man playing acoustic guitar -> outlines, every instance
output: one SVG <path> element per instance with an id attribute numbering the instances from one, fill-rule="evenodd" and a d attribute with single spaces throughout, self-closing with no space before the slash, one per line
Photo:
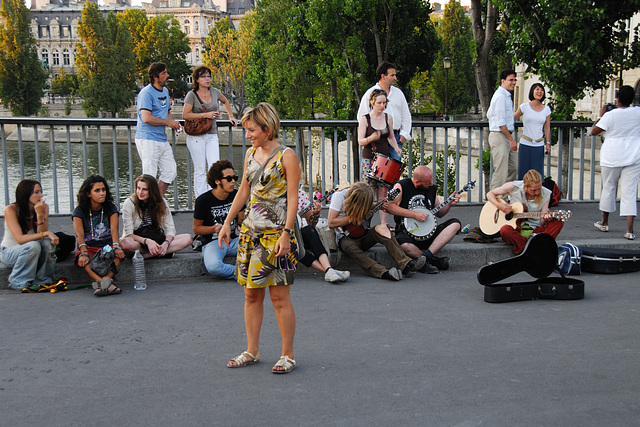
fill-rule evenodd
<path id="1" fill-rule="evenodd" d="M 404 253 L 386 225 L 378 225 L 373 228 L 366 227 L 362 229 L 361 224 L 370 222 L 374 199 L 373 189 L 365 183 L 359 182 L 352 185 L 350 189 L 336 192 L 332 197 L 328 215 L 328 224 L 331 229 L 339 228 L 344 231 L 338 231 L 338 246 L 349 256 L 366 272 L 373 277 L 397 281 L 401 280 L 404 275 L 408 277 L 425 266 L 427 260 L 423 257 L 413 260 Z M 377 243 L 382 243 L 396 262 L 399 268 L 388 269 L 369 257 L 364 252 Z M 385 201 L 380 201 L 383 203 L 382 208 L 384 208 Z"/>
<path id="2" fill-rule="evenodd" d="M 395 215 L 396 227 L 396 239 L 406 254 L 414 259 L 424 255 L 428 262 L 421 271 L 430 274 L 436 274 L 440 270 L 447 270 L 449 266 L 449 257 L 438 258 L 434 254 L 450 241 L 460 230 L 461 224 L 458 219 L 452 218 L 439 225 L 430 211 L 438 205 L 437 186 L 433 184 L 433 172 L 425 166 L 418 166 L 413 172 L 413 176 L 402 180 L 395 184 L 394 189 L 400 189 L 400 195 L 389 203 L 388 212 Z M 437 211 L 435 216 L 439 218 L 444 217 L 452 206 L 456 205 L 461 198 L 458 192 L 450 202 Z M 407 230 L 405 218 L 414 218 L 418 223 L 418 230 Z M 433 230 L 425 230 L 432 224 Z M 431 215 L 431 221 L 427 221 Z"/>
<path id="3" fill-rule="evenodd" d="M 503 225 L 499 232 L 503 240 L 514 247 L 514 254 L 522 253 L 529 237 L 533 234 L 545 233 L 551 235 L 555 240 L 565 223 L 553 217 L 549 211 L 549 203 L 551 191 L 542 186 L 542 178 L 539 172 L 532 169 L 525 174 L 522 181 L 509 182 L 487 193 L 487 199 L 498 209 L 506 215 L 510 214 L 513 210 L 511 205 L 498 198 L 498 196 L 510 194 L 510 203 L 521 202 L 529 213 L 546 213 L 541 217 L 534 217 L 523 219 L 516 228 L 508 224 Z"/>

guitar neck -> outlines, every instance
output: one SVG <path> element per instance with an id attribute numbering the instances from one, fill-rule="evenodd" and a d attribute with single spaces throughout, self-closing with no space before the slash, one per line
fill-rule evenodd
<path id="1" fill-rule="evenodd" d="M 531 212 L 513 213 L 513 218 L 541 218 L 548 214 L 555 218 L 558 216 L 558 212 L 553 212 L 549 211 L 551 212 Z"/>
<path id="2" fill-rule="evenodd" d="M 450 197 L 445 200 L 440 204 L 431 210 L 431 214 L 432 212 L 434 214 L 440 210 L 449 203 L 458 195 L 465 191 L 464 189 L 461 189 L 452 194 Z"/>

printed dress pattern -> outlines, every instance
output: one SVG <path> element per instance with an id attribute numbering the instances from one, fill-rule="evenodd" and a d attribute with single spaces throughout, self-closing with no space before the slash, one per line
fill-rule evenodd
<path id="1" fill-rule="evenodd" d="M 236 275 L 238 283 L 249 288 L 261 288 L 278 285 L 288 285 L 293 284 L 297 260 L 296 261 L 297 244 L 295 236 L 291 236 L 291 251 L 283 257 L 274 257 L 275 247 L 286 222 L 287 196 L 287 185 L 282 162 L 284 150 L 276 154 L 275 161 L 264 170 L 260 178 L 252 189 L 245 213 L 245 218 L 240 231 L 236 269 Z M 251 182 L 261 165 L 254 158 L 255 148 L 251 148 L 246 173 L 246 179 Z"/>

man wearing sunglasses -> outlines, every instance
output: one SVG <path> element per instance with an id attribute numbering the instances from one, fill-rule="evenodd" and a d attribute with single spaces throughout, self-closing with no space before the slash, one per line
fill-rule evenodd
<path id="1" fill-rule="evenodd" d="M 214 276 L 224 279 L 234 279 L 235 265 L 227 264 L 223 262 L 225 256 L 229 255 L 236 256 L 238 245 L 238 230 L 244 217 L 244 208 L 240 211 L 236 218 L 231 222 L 231 238 L 230 245 L 221 249 L 218 244 L 218 234 L 229 212 L 237 192 L 235 185 L 239 178 L 235 173 L 234 167 L 229 160 L 223 159 L 212 164 L 207 174 L 207 183 L 213 189 L 202 194 L 196 199 L 194 212 L 193 227 L 193 233 L 201 236 L 203 261 L 208 272 Z"/>

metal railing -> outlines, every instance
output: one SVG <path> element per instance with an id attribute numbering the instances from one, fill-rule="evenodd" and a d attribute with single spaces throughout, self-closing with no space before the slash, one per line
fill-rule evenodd
<path id="1" fill-rule="evenodd" d="M 133 190 L 133 180 L 141 171 L 138 155 L 133 153 L 136 119 L 56 118 L 0 117 L 3 171 L 2 188 L 5 206 L 13 201 L 13 190 L 21 178 L 30 177 L 41 181 L 53 213 L 70 213 L 75 205 L 75 192 L 87 176 L 96 173 L 104 176 L 111 183 L 114 196 L 121 203 Z M 482 174 L 483 154 L 488 125 L 486 121 L 414 121 L 413 138 L 404 148 L 405 175 L 410 176 L 417 165 L 426 164 L 432 169 L 454 170 L 452 175 L 444 174 L 442 183 L 449 193 L 461 187 L 468 181 L 476 181 L 476 187 L 462 203 L 483 203 L 488 175 Z M 281 141 L 296 151 L 302 167 L 304 186 L 310 192 L 317 187 L 323 192 L 340 183 L 358 181 L 360 175 L 359 156 L 360 150 L 357 144 L 357 122 L 353 120 L 281 120 Z M 545 175 L 553 177 L 565 193 L 565 200 L 597 200 L 599 193 L 598 137 L 587 135 L 592 121 L 552 122 L 552 128 L 561 144 L 554 145 L 551 156 L 545 156 Z M 192 164 L 183 136 L 171 131 L 169 136 L 179 167 L 179 174 L 167 193 L 167 197 L 174 210 L 191 210 L 193 206 Z M 229 121 L 219 119 L 220 157 L 231 159 L 237 170 L 241 171 L 243 157 L 249 144 L 242 129 L 232 127 Z M 517 123 L 516 134 L 522 123 Z"/>

